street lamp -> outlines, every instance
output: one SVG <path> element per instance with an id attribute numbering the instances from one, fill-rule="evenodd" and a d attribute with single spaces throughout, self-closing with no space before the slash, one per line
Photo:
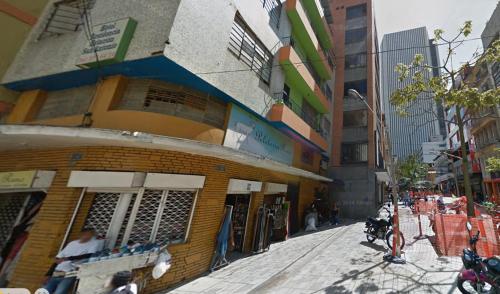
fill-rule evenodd
<path id="1" fill-rule="evenodd" d="M 405 263 L 405 260 L 401 258 L 399 226 L 398 201 L 398 184 L 396 179 L 395 170 L 395 164 L 393 164 L 391 147 L 389 144 L 389 158 L 391 158 L 390 167 L 390 176 L 392 189 L 393 199 L 394 212 L 393 221 L 393 228 L 394 236 L 392 250 L 392 254 L 388 254 L 384 255 L 384 260 L 396 263 Z M 383 125 L 378 116 L 373 109 L 367 102 L 365 97 L 358 92 L 357 90 L 353 89 L 348 89 L 348 96 L 354 99 L 358 99 L 362 101 L 373 114 L 376 118 L 377 124 Z"/>

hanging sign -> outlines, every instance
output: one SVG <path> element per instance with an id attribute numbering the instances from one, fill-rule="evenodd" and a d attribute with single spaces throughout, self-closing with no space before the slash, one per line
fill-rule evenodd
<path id="1" fill-rule="evenodd" d="M 90 40 L 84 49 L 76 65 L 83 68 L 89 68 L 121 62 L 124 60 L 137 25 L 137 22 L 131 18 L 126 18 L 106 23 L 93 26 Z M 97 62 L 96 55 L 98 59 Z"/>

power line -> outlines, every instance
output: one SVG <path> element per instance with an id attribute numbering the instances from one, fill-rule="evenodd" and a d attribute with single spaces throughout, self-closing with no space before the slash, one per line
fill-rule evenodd
<path id="1" fill-rule="evenodd" d="M 450 44 L 480 40 L 483 38 L 479 37 L 478 38 L 474 38 L 454 41 L 449 43 L 441 43 L 432 45 L 408 47 L 381 51 L 368 53 L 364 53 L 367 55 L 375 55 L 383 53 L 392 52 L 402 51 L 416 49 L 420 49 L 429 48 L 437 46 L 442 46 Z M 215 74 L 232 73 L 254 71 L 257 69 L 249 68 L 243 69 L 226 70 L 218 71 L 214 71 L 194 73 L 196 75 L 204 75 Z M 302 65 L 314 63 L 318 62 L 329 61 L 326 59 L 319 59 L 319 60 L 300 62 L 295 62 L 290 64 L 297 65 Z M 279 67 L 282 65 L 275 65 L 267 67 L 261 67 L 260 70 L 267 69 L 271 69 L 275 67 Z M 335 59 L 345 59 L 346 55 L 343 56 L 335 56 L 334 60 Z M 494 37 L 496 36 L 487 36 L 484 38 Z"/>

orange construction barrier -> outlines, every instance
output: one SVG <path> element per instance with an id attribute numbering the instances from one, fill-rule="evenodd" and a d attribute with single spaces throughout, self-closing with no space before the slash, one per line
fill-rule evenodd
<path id="1" fill-rule="evenodd" d="M 437 205 L 436 201 L 425 201 L 422 199 L 415 201 L 415 210 L 417 214 L 423 215 L 427 215 L 432 212 L 436 210 L 437 210 Z"/>
<path id="2" fill-rule="evenodd" d="M 436 245 L 441 253 L 448 256 L 460 256 L 464 248 L 470 247 L 469 241 L 470 239 L 468 231 L 466 229 L 467 216 L 464 214 L 436 214 L 435 219 Z M 470 219 L 473 228 L 471 232 L 472 235 L 476 234 L 479 229 L 480 237 L 476 247 L 479 255 L 485 257 L 490 257 L 499 254 L 499 238 L 495 228 L 491 217 L 476 217 Z"/>

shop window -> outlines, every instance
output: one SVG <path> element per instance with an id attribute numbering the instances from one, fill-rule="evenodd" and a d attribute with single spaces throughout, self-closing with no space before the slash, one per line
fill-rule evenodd
<path id="1" fill-rule="evenodd" d="M 367 9 L 366 4 L 363 4 L 359 5 L 353 6 L 346 8 L 346 19 L 351 19 L 361 17 L 365 17 L 367 14 Z"/>
<path id="2" fill-rule="evenodd" d="M 367 56 L 365 53 L 363 53 L 359 54 L 345 55 L 345 69 L 358 68 L 362 67 L 366 67 L 367 61 Z"/>
<path id="3" fill-rule="evenodd" d="M 367 35 L 367 31 L 366 27 L 364 28 L 349 30 L 348 29 L 345 33 L 345 44 L 349 44 L 361 42 L 366 40 Z"/>
<path id="4" fill-rule="evenodd" d="M 341 148 L 342 154 L 342 163 L 363 163 L 368 161 L 368 143 L 343 143 Z"/>
<path id="5" fill-rule="evenodd" d="M 345 111 L 343 115 L 343 126 L 346 127 L 366 127 L 368 122 L 367 117 L 367 113 L 366 108 L 365 110 Z"/>
<path id="6" fill-rule="evenodd" d="M 236 14 L 230 36 L 230 40 L 228 49 L 240 60 L 248 66 L 268 85 L 270 81 L 273 57 L 272 53 L 268 50 L 244 21 L 240 15 Z"/>
<path id="7" fill-rule="evenodd" d="M 42 33 L 39 37 L 39 39 L 75 32 L 81 30 L 85 24 L 85 14 L 89 12 L 94 7 L 96 0 L 62 0 L 54 3 L 45 27 Z"/>
<path id="8" fill-rule="evenodd" d="M 85 226 L 94 228 L 99 236 L 106 238 L 106 247 L 111 248 L 124 245 L 129 242 L 138 243 L 154 242 L 161 245 L 168 243 L 180 243 L 186 240 L 196 194 L 196 190 L 146 190 L 142 193 L 96 193 L 86 219 Z"/>

